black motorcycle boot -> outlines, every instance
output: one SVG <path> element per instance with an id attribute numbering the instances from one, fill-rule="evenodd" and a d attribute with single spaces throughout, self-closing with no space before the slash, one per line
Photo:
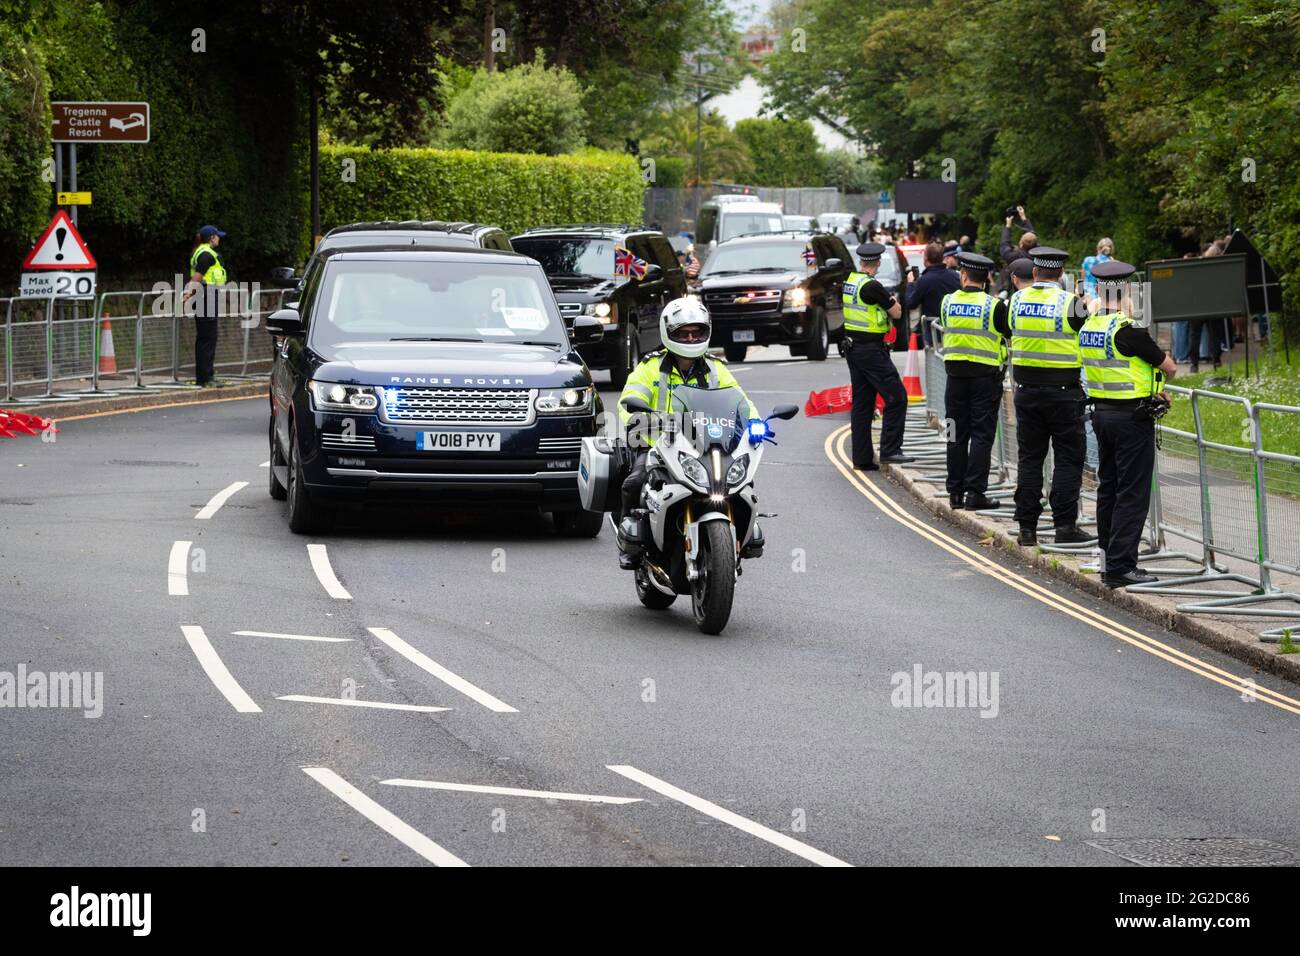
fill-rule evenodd
<path id="1" fill-rule="evenodd" d="M 765 540 L 761 527 L 756 523 L 748 541 L 743 547 L 740 553 L 741 559 L 748 559 L 761 557 L 763 555 Z"/>
<path id="2" fill-rule="evenodd" d="M 646 513 L 643 509 L 635 509 L 624 517 L 617 527 L 616 539 L 619 549 L 619 564 L 621 570 L 635 570 L 640 566 L 643 544 L 643 520 Z"/>

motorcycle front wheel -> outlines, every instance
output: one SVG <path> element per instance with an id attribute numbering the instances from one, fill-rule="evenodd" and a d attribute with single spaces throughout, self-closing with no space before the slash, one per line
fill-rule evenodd
<path id="1" fill-rule="evenodd" d="M 721 633 L 727 623 L 732 607 L 736 577 L 736 564 L 737 558 L 728 524 L 721 521 L 712 521 L 702 525 L 699 543 L 701 553 L 697 565 L 700 574 L 691 585 L 693 610 L 697 625 L 703 633 L 714 635 Z"/>

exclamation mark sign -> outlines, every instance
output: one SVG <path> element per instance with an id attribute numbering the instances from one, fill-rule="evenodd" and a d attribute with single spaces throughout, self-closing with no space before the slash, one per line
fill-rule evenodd
<path id="1" fill-rule="evenodd" d="M 62 250 L 67 234 L 66 228 L 62 227 L 58 227 L 55 231 L 56 244 L 59 250 L 55 256 L 56 261 L 61 261 L 65 258 Z"/>

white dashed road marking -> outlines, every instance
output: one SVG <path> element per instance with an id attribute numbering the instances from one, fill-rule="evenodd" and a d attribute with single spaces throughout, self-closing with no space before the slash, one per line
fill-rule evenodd
<path id="1" fill-rule="evenodd" d="M 370 798 L 353 787 L 329 768 L 321 767 L 303 767 L 304 772 L 375 825 L 433 864 L 440 866 L 465 867 L 466 863 L 406 823 Z"/>
<path id="2" fill-rule="evenodd" d="M 175 541 L 172 546 L 168 561 L 168 594 L 175 596 L 188 596 L 187 572 L 188 558 L 192 541 Z"/>
<path id="3" fill-rule="evenodd" d="M 405 657 L 414 664 L 462 694 L 474 700 L 490 710 L 500 713 L 516 713 L 517 710 L 434 661 L 386 628 L 369 627 L 368 631 L 390 648 Z"/>
<path id="4" fill-rule="evenodd" d="M 288 640 L 318 642 L 351 642 L 351 638 L 328 637 L 247 630 L 231 632 L 235 636 L 263 637 Z"/>
<path id="5" fill-rule="evenodd" d="M 342 585 L 337 578 L 331 566 L 325 544 L 308 544 L 307 548 L 312 567 L 318 579 L 330 597 L 340 600 L 351 600 L 351 595 Z"/>
<path id="6" fill-rule="evenodd" d="M 642 802 L 642 798 L 635 798 L 547 791 L 482 785 L 478 785 L 422 780 L 402 779 L 398 778 L 380 781 L 385 785 L 439 790 L 537 798 L 541 799 L 613 804 L 625 804 Z"/>
<path id="7" fill-rule="evenodd" d="M 245 481 L 239 481 L 231 484 L 213 496 L 209 501 L 195 516 L 196 520 L 206 520 L 211 519 L 229 498 L 249 484 Z"/>
<path id="8" fill-rule="evenodd" d="M 296 702 L 330 704 L 346 706 L 429 713 L 448 711 L 452 708 L 434 706 L 379 702 L 350 699 L 321 697 L 305 695 L 284 695 L 276 698 L 280 700 Z"/>
<path id="9" fill-rule="evenodd" d="M 641 784 L 654 791 L 688 806 L 695 810 L 768 842 L 804 859 L 822 866 L 844 867 L 852 865 L 786 835 L 750 820 L 707 800 L 684 791 L 662 780 L 628 765 L 606 765 L 608 769 Z"/>
<path id="10" fill-rule="evenodd" d="M 204 632 L 202 627 L 190 625 L 182 625 L 182 630 L 187 642 L 210 680 L 239 713 L 260 713 L 261 709 L 248 695 L 231 674 L 217 654 Z"/>

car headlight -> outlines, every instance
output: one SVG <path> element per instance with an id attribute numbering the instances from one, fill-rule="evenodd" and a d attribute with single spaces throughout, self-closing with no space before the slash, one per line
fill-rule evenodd
<path id="1" fill-rule="evenodd" d="M 372 412 L 378 407 L 378 397 L 374 388 L 369 386 L 313 381 L 308 382 L 316 409 L 352 412 Z"/>
<path id="2" fill-rule="evenodd" d="M 616 312 L 612 304 L 607 302 L 600 302 L 587 304 L 584 308 L 582 314 L 596 317 L 603 323 L 608 324 L 612 324 L 617 321 Z"/>
<path id="3" fill-rule="evenodd" d="M 581 414 L 591 410 L 595 390 L 591 387 L 579 387 L 577 388 L 542 390 L 535 401 L 535 408 L 539 414 L 569 415 Z"/>
<path id="4" fill-rule="evenodd" d="M 747 474 L 749 468 L 750 460 L 749 455 L 742 455 L 733 461 L 727 472 L 726 479 L 729 488 L 742 482 Z"/>
<path id="5" fill-rule="evenodd" d="M 709 485 L 709 476 L 704 464 L 696 457 L 685 452 L 679 452 L 678 460 L 687 479 L 702 489 L 707 489 Z"/>
<path id="6" fill-rule="evenodd" d="M 783 307 L 793 311 L 802 311 L 806 310 L 808 302 L 808 296 L 807 289 L 801 285 L 785 290 L 783 297 Z"/>

